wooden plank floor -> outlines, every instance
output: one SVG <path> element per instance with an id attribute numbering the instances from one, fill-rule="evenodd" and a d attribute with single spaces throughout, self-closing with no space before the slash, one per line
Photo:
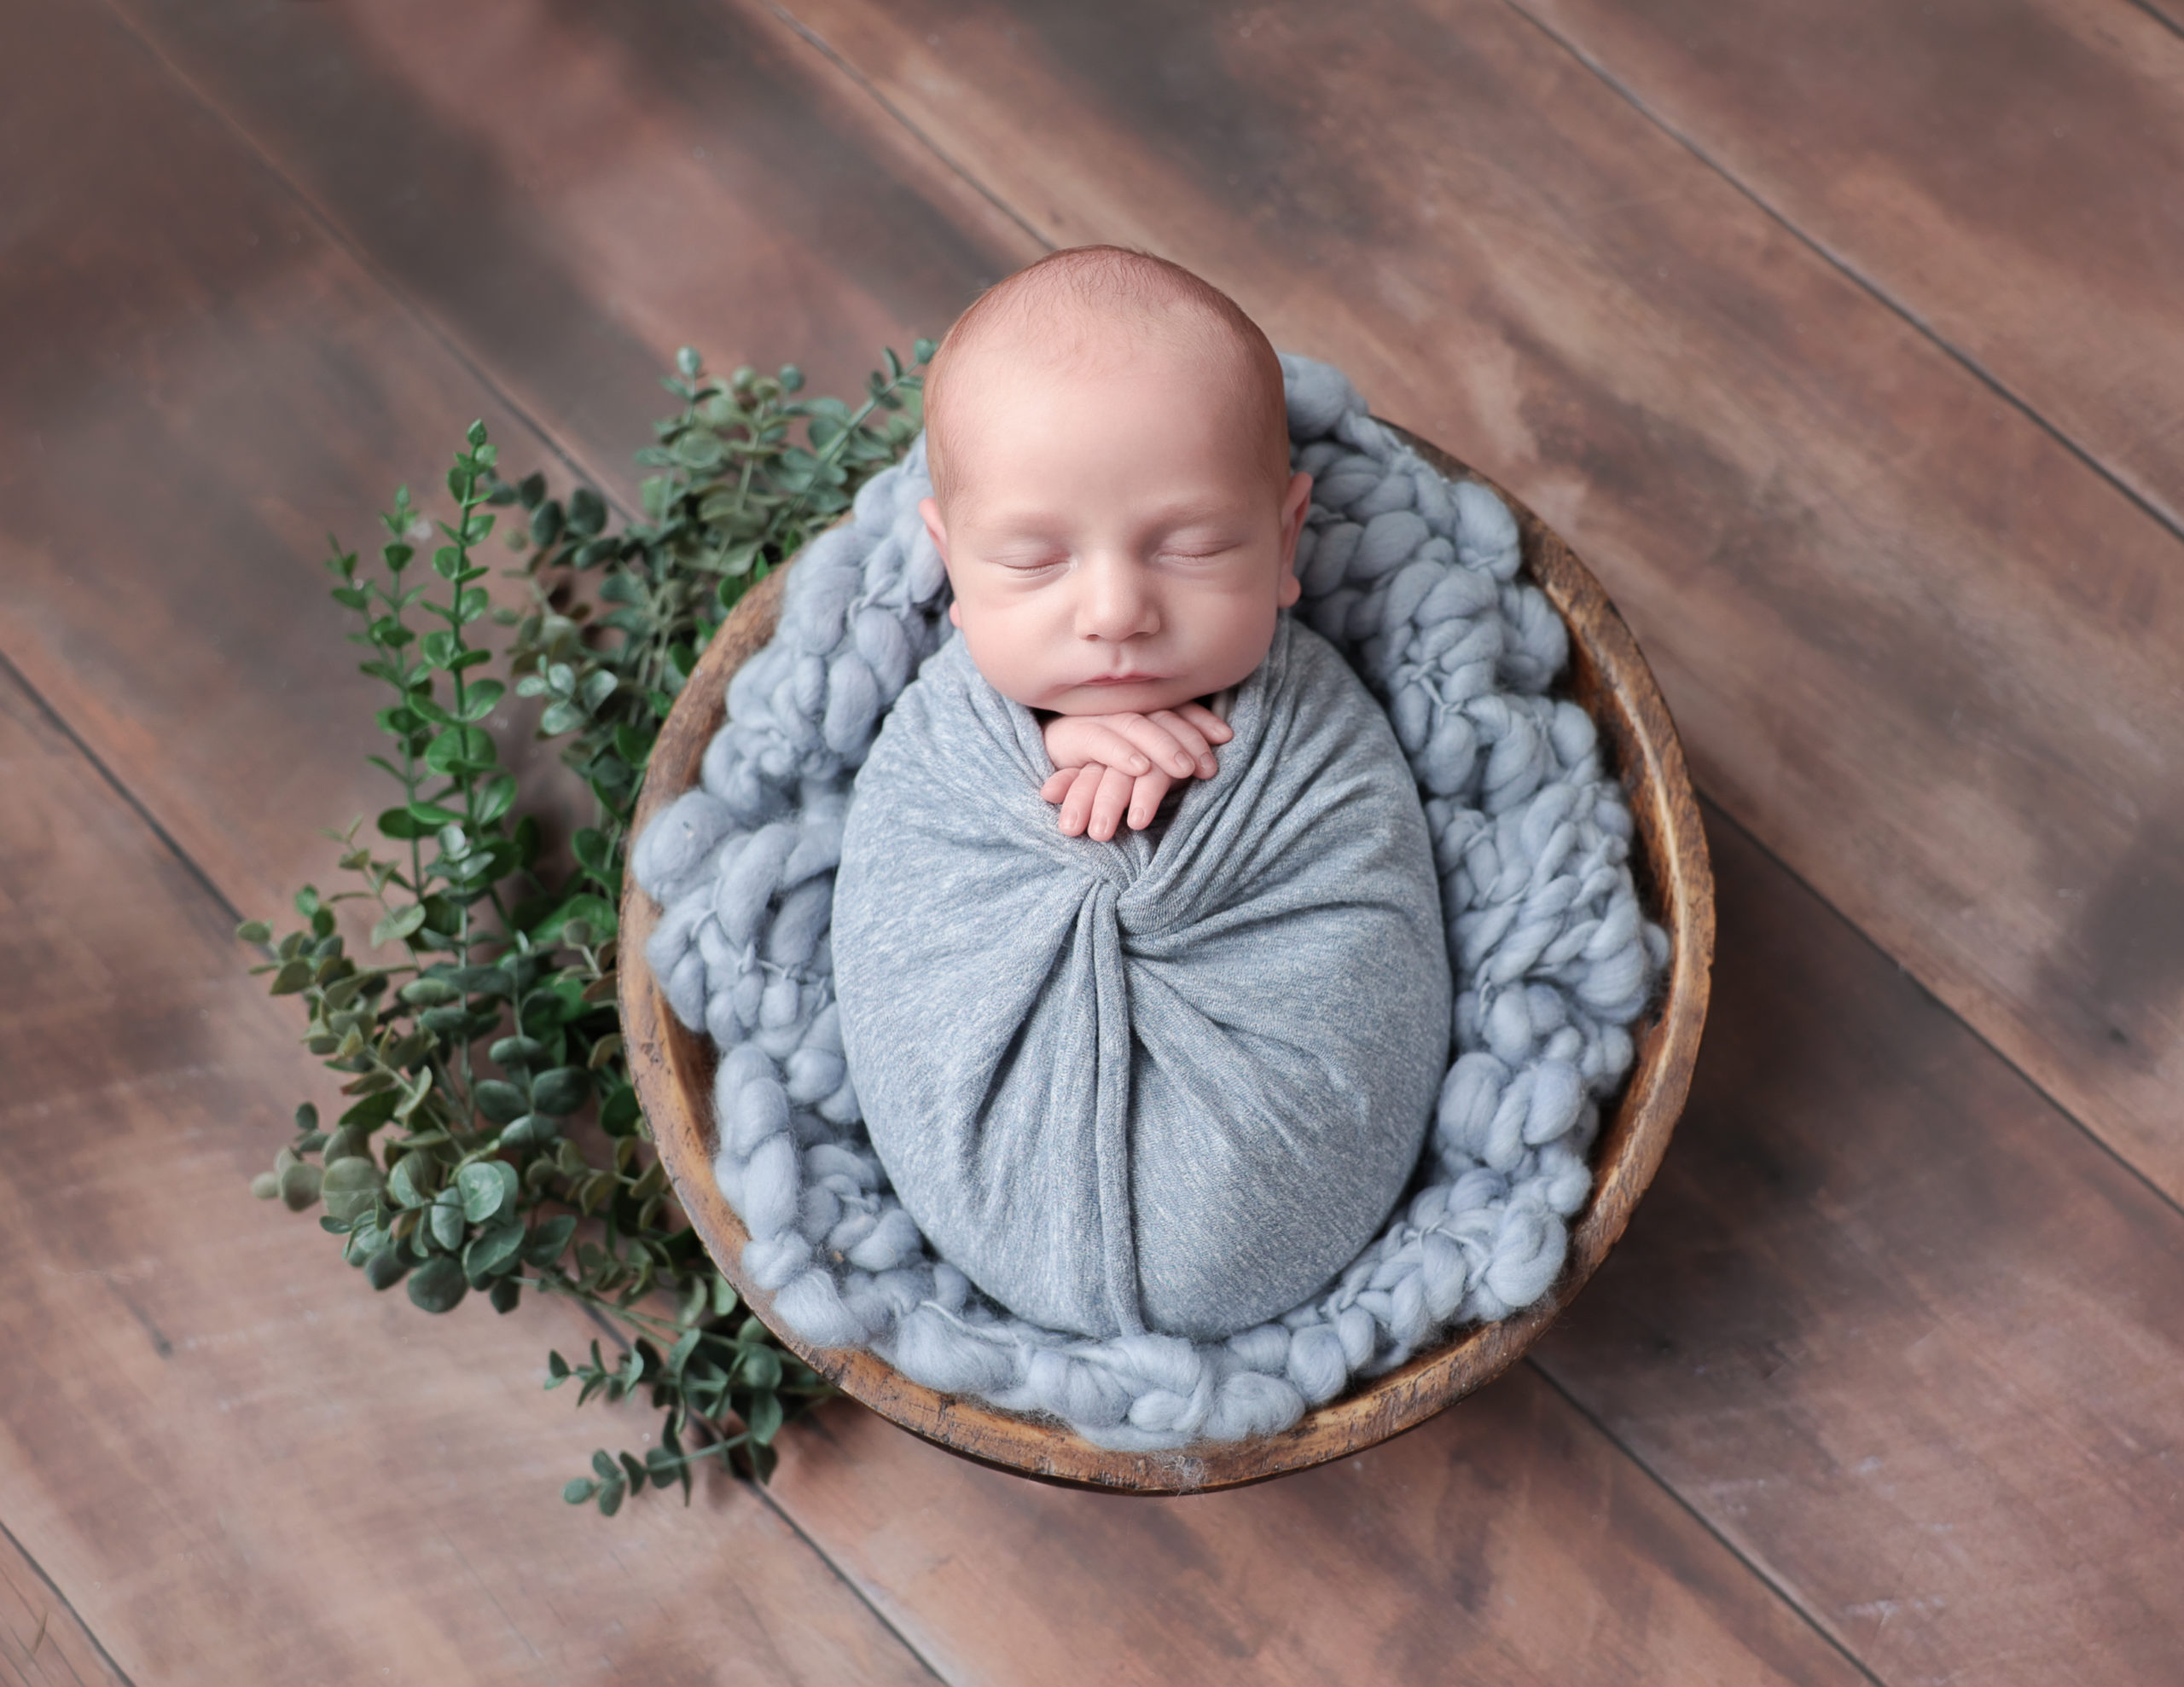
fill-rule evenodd
<path id="1" fill-rule="evenodd" d="M 1344 8 L 1115 0 L 482 0 L 453 11 L 414 0 L 17 0 L 0 33 L 0 1682 L 563 1682 L 2152 1683 L 2184 1680 L 2184 14 L 2164 0 L 1859 1 L 1364 0 Z M 1045 246 L 1098 238 L 1148 245 L 1228 287 L 1283 344 L 1340 360 L 1383 412 L 1513 484 L 1606 579 L 1657 668 L 1706 796 L 1722 897 L 1716 1007 L 1687 1122 L 1620 1251 L 1525 1365 L 1404 1440 L 1269 1487 L 1159 1505 L 1053 1491 L 959 1464 L 845 1404 L 793 1436 L 770 1492 L 722 1481 L 607 1521 L 564 1509 L 555 1489 L 613 1430 L 537 1390 L 546 1348 L 585 1338 L 566 1307 L 431 1319 L 363 1290 L 311 1228 L 244 1194 L 317 1074 L 226 934 L 331 865 L 316 828 L 374 806 L 366 693 L 346 667 L 315 559 L 484 415 L 513 465 L 583 475 L 625 501 L 661 367 L 688 340 L 719 365 L 793 358 L 836 391 Z"/>

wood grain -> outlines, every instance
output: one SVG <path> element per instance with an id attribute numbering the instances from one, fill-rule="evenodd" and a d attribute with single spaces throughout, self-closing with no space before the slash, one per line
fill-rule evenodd
<path id="1" fill-rule="evenodd" d="M 0 1680 L 9 1687 L 130 1687 L 126 1678 L 121 1675 L 39 1567 L 23 1552 L 19 1544 L 0 1526 Z"/>
<path id="2" fill-rule="evenodd" d="M 334 231 L 598 483 L 636 502 L 631 456 L 662 408 L 656 380 L 681 345 L 696 345 L 715 369 L 798 361 L 820 391 L 856 392 L 888 343 L 906 355 L 918 334 L 938 335 L 976 290 L 1038 252 L 1033 239 L 889 120 L 774 16 L 675 0 L 634 0 L 607 9 L 560 0 L 486 0 L 465 7 L 459 26 L 427 0 L 344 0 L 270 10 L 236 0 L 119 0 L 122 9 L 174 70 L 270 158 Z"/>
<path id="3" fill-rule="evenodd" d="M 1769 1683 L 1850 1684 L 1865 1679 L 1525 1365 L 1415 1431 L 1350 1459 L 1254 1487 L 1154 1503 L 1060 1490 L 967 1464 L 859 1411 L 828 1407 L 814 1435 L 794 1437 L 775 1483 L 786 1504 L 816 1523 L 847 1572 L 945 1678 L 965 1687 L 1099 1682 L 1155 1687 L 1182 1682 L 1271 1687 L 1463 1683 L 1466 1687 L 1756 1687 Z"/>
<path id="4" fill-rule="evenodd" d="M 1639 1027 L 1633 1070 L 1597 1147 L 1594 1190 L 1571 1230 L 1568 1262 L 1549 1293 L 1519 1315 L 1471 1330 L 1305 1416 L 1279 1435 L 1153 1453 L 1104 1451 L 1060 1425 L 995 1410 L 914 1383 L 868 1351 L 818 1349 L 767 1317 L 786 1342 L 851 1396 L 907 1429 L 968 1458 L 1050 1481 L 1143 1494 L 1199 1493 L 1258 1481 L 1348 1456 L 1407 1430 L 1502 1373 L 1576 1295 L 1614 1244 L 1662 1159 L 1687 1087 L 1705 1017 L 1713 931 L 1712 896 L 1703 832 L 1672 723 L 1629 631 L 1583 563 L 1530 511 L 1497 488 L 1517 516 L 1527 571 L 1571 630 L 1568 694 L 1600 723 L 1607 756 L 1628 791 L 1639 840 L 1633 865 L 1649 915 L 1670 930 L 1674 953 L 1660 1006 Z M 749 1280 L 741 1266 L 749 1233 L 721 1195 L 712 1169 L 717 1135 L 711 1102 L 716 1058 L 708 1040 L 677 1023 L 643 955 L 659 909 L 634 881 L 624 890 L 619 1000 L 632 1076 L 679 1199 L 717 1264 L 761 1315 L 771 1314 L 772 1296 Z M 632 827 L 638 832 L 697 780 L 700 761 L 724 719 L 726 692 L 735 671 L 774 635 L 788 570 L 765 579 L 723 623 L 681 693 L 653 751 Z M 1472 472 L 1429 442 L 1402 436 L 1444 476 L 1468 479 Z"/>
<path id="5" fill-rule="evenodd" d="M 1931 997 L 1728 826 L 1712 828 L 1722 919 L 1714 1014 L 1678 1144 L 1616 1255 L 1535 1353 L 1536 1362 L 1883 1681 L 2168 1687 L 2184 1646 L 2184 1217 L 2065 1119 Z"/>
<path id="6" fill-rule="evenodd" d="M 197 883 L 10 681 L 0 692 L 0 1518 L 128 1676 L 139 1683 L 566 1682 L 921 1682 L 927 1673 L 817 1556 L 747 1487 L 715 1477 L 688 1510 L 660 1494 L 611 1522 L 572 1513 L 558 1493 L 599 1444 L 643 1446 L 651 1415 L 572 1410 L 539 1392 L 549 1345 L 573 1352 L 599 1332 L 565 1302 L 528 1306 L 501 1319 L 475 1300 L 441 1319 L 367 1288 L 311 1220 L 249 1199 L 245 1185 L 284 1139 L 289 1095 L 334 1099 L 294 1042 L 291 1012 L 239 973 L 226 919 Z"/>
<path id="7" fill-rule="evenodd" d="M 367 546 L 398 482 L 431 490 L 467 422 L 482 415 L 514 473 L 543 464 L 565 487 L 564 445 L 618 486 L 665 398 L 655 381 L 681 339 L 703 343 L 718 364 L 799 357 L 818 379 L 858 383 L 885 339 L 903 347 L 976 288 L 988 225 L 967 230 L 906 171 L 857 151 L 864 130 L 832 119 L 808 49 L 779 61 L 701 26 L 678 55 L 672 7 L 617 9 L 612 24 L 520 4 L 448 20 L 386 8 L 193 6 L 167 17 L 178 42 L 238 84 L 258 76 L 315 139 L 326 186 L 354 191 L 364 252 L 239 136 L 105 9 L 23 0 L 9 25 L 28 47 L 0 58 L 0 321 L 37 328 L 0 336 L 0 645 L 238 905 L 268 913 L 331 861 L 317 829 L 384 806 L 362 757 L 376 745 L 374 692 L 340 656 L 346 616 L 324 597 L 326 534 Z M 774 196 L 807 183 L 800 219 L 736 197 L 765 172 Z M 653 266 L 653 293 L 578 240 L 582 233 Z M 675 112 L 652 102 L 660 64 L 679 64 L 689 105 Z M 648 177 L 677 184 L 677 215 L 619 187 Z M 716 98 L 729 65 L 765 85 L 738 107 Z M 529 718 L 510 709 L 493 722 L 522 765 Z M 617 325 L 642 298 L 653 329 L 677 318 L 656 345 Z M 524 380 L 476 359 L 523 358 Z M 410 58 L 372 45 L 385 26 Z"/>
<path id="8" fill-rule="evenodd" d="M 2184 1196 L 2184 1145 L 2174 1105 L 2184 1071 L 2184 713 L 2175 673 L 2184 640 L 2184 548 L 2091 467 L 1652 124 L 1529 21 L 1492 0 L 1309 9 L 1194 4 L 796 0 L 793 14 L 946 154 L 1057 242 L 1111 238 L 1162 250 L 1228 288 L 1282 343 L 1343 363 L 1377 408 L 1505 481 L 1585 556 L 1632 623 L 1676 718 L 1699 786 L 2171 1196 Z"/>
<path id="9" fill-rule="evenodd" d="M 1528 26 L 1481 7 L 1298 13 L 902 4 L 852 45 L 883 92 L 1057 239 L 1121 232 L 1206 268 L 1291 343 L 1343 359 L 1381 407 L 1497 471 L 1579 544 L 1634 621 L 1707 785 L 1838 906 L 2173 1191 L 2177 844 L 2174 551 L 2115 515 L 2115 496 L 1628 113 Z M 558 12 L 523 80 L 486 88 L 507 34 L 423 18 L 387 47 L 348 9 L 140 8 L 131 14 L 212 109 L 90 10 L 24 0 L 0 64 L 0 319 L 37 330 L 0 336 L 0 647 L 15 654 L 229 894 L 259 908 L 324 863 L 309 829 L 372 801 L 353 778 L 363 693 L 342 679 L 310 559 L 489 403 L 463 362 L 480 345 L 557 368 L 581 461 L 626 449 L 611 343 L 641 388 L 712 274 L 727 274 L 735 189 L 613 226 L 688 243 L 674 310 L 651 304 L 647 267 L 567 232 L 590 207 L 612 218 L 736 108 L 663 28 Z M 141 1680 L 424 1678 L 895 1679 L 824 1584 L 765 1580 L 793 1535 L 729 1507 L 589 1528 L 544 1493 L 604 1433 L 578 1418 L 541 1426 L 529 1379 L 549 1313 L 437 1322 L 363 1294 L 299 1224 L 231 1199 L 307 1073 L 187 880 L 148 847 L 66 880 L 99 802 L 26 807 L 52 775 L 13 764 L 0 815 L 1 1069 L 42 1075 L 1 1100 L 0 1512 Z M 2158 1207 L 1895 971 L 1727 840 L 1724 929 L 1774 934 L 1722 972 L 1741 1054 L 1710 1042 L 1699 1108 L 1627 1242 L 1540 1355 L 1724 1536 L 1888 1678 L 2158 1680 L 2174 1622 L 2174 1271 Z M 1420 1432 L 1338 1467 L 1239 1494 L 1130 1508 L 975 1471 L 845 1407 L 792 1446 L 779 1497 L 958 1679 L 1839 1679 L 1755 1579 L 1523 1370 Z M 858 145 L 804 178 L 804 240 L 857 246 Z M 466 264 L 514 284 L 563 259 L 526 333 L 473 324 Z M 830 261 L 783 268 L 815 339 L 853 372 L 870 333 L 828 339 Z M 526 140 L 600 84 L 620 90 L 541 154 Z M 438 1525 L 515 1617 L 491 1631 Z M 1412 1464 L 1497 1412 L 1522 1430 Z M 502 1394 L 444 1395 L 466 1365 L 514 1379 Z M 721 316 L 786 307 L 719 288 Z M 883 159 L 893 130 L 837 110 Z M 337 107 L 346 54 L 375 78 Z M 579 166 L 634 134 L 613 178 Z M 407 92 L 452 64 L 470 88 Z M 886 303 L 885 257 L 857 285 Z"/>
<path id="10" fill-rule="evenodd" d="M 2162 513 L 2172 527 L 2184 526 L 2184 420 L 2175 376 L 2184 360 L 2184 310 L 2175 283 L 2184 261 L 2184 38 L 2123 0 L 1940 0 L 1910 7 L 1875 0 L 1800 0 L 1762 8 L 1707 0 L 1632 7 L 1589 0 L 1520 0 L 1531 14 L 1800 231 L 1963 354 Z"/>

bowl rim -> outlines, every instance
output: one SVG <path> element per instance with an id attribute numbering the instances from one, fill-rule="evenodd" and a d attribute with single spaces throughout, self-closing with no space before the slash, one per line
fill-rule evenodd
<path id="1" fill-rule="evenodd" d="M 631 1076 L 678 1201 L 712 1259 L 754 1313 L 806 1363 L 850 1395 L 911 1433 L 976 1463 L 1062 1486 L 1165 1497 L 1247 1485 L 1351 1455 L 1411 1429 L 1497 1377 L 1533 1343 L 1600 1266 L 1658 1168 L 1687 1097 L 1708 1006 L 1714 937 L 1713 882 L 1703 826 L 1679 739 L 1657 685 L 1626 624 L 1595 577 L 1542 519 L 1500 485 L 1407 429 L 1380 423 L 1450 480 L 1472 478 L 1500 496 L 1518 521 L 1525 569 L 1569 628 L 1571 661 L 1562 689 L 1594 718 L 1629 798 L 1637 836 L 1631 861 L 1642 904 L 1670 931 L 1673 950 L 1665 988 L 1633 1031 L 1635 1055 L 1619 1100 L 1595 1145 L 1594 1188 L 1571 1229 L 1565 1267 L 1542 1299 L 1500 1323 L 1474 1326 L 1304 1414 L 1294 1426 L 1268 1436 L 1151 1452 L 1104 1450 L 1053 1420 L 1016 1414 L 917 1385 L 868 1350 L 817 1348 L 780 1326 L 769 1293 L 750 1282 L 741 1263 L 747 1232 L 720 1192 L 712 1172 L 711 1083 L 716 1057 L 708 1038 L 682 1025 L 669 1009 L 643 953 L 659 911 L 633 878 L 625 879 L 619 917 L 619 993 Z M 790 560 L 749 591 L 719 628 L 681 692 L 655 743 L 630 830 L 632 838 L 697 779 L 700 758 L 725 716 L 727 681 L 738 667 L 773 636 Z"/>

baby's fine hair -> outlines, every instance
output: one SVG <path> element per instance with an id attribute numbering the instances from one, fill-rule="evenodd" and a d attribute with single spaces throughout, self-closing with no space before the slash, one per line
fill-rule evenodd
<path id="1" fill-rule="evenodd" d="M 1081 325 L 1056 320 L 1061 308 L 1101 318 L 1121 337 L 1148 332 L 1183 334 L 1228 360 L 1240 424 L 1257 432 L 1277 498 L 1290 473 L 1283 376 L 1278 357 L 1263 332 L 1227 294 L 1177 264 L 1146 252 L 1109 244 L 1056 250 L 988 288 L 956 319 L 932 357 L 924 381 L 927 462 L 937 495 L 945 502 L 949 491 L 950 368 L 979 341 L 1014 330 L 1038 329 L 1043 356 L 1095 356 L 1112 344 L 1097 344 Z"/>

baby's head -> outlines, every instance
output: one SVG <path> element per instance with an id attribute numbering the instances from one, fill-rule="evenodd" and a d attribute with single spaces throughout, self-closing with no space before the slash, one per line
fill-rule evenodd
<path id="1" fill-rule="evenodd" d="M 1281 371 L 1268 339 L 1228 297 L 1174 264 L 1117 247 L 1058 251 L 990 289 L 956 321 L 926 376 L 927 454 L 936 494 L 921 508 L 955 591 L 950 613 L 977 667 L 995 688 L 1027 707 L 1066 714 L 1147 712 L 1217 692 L 1245 679 L 1266 656 L 1279 609 L 1296 601 L 1293 554 L 1310 495 L 1310 476 L 1290 473 Z"/>

